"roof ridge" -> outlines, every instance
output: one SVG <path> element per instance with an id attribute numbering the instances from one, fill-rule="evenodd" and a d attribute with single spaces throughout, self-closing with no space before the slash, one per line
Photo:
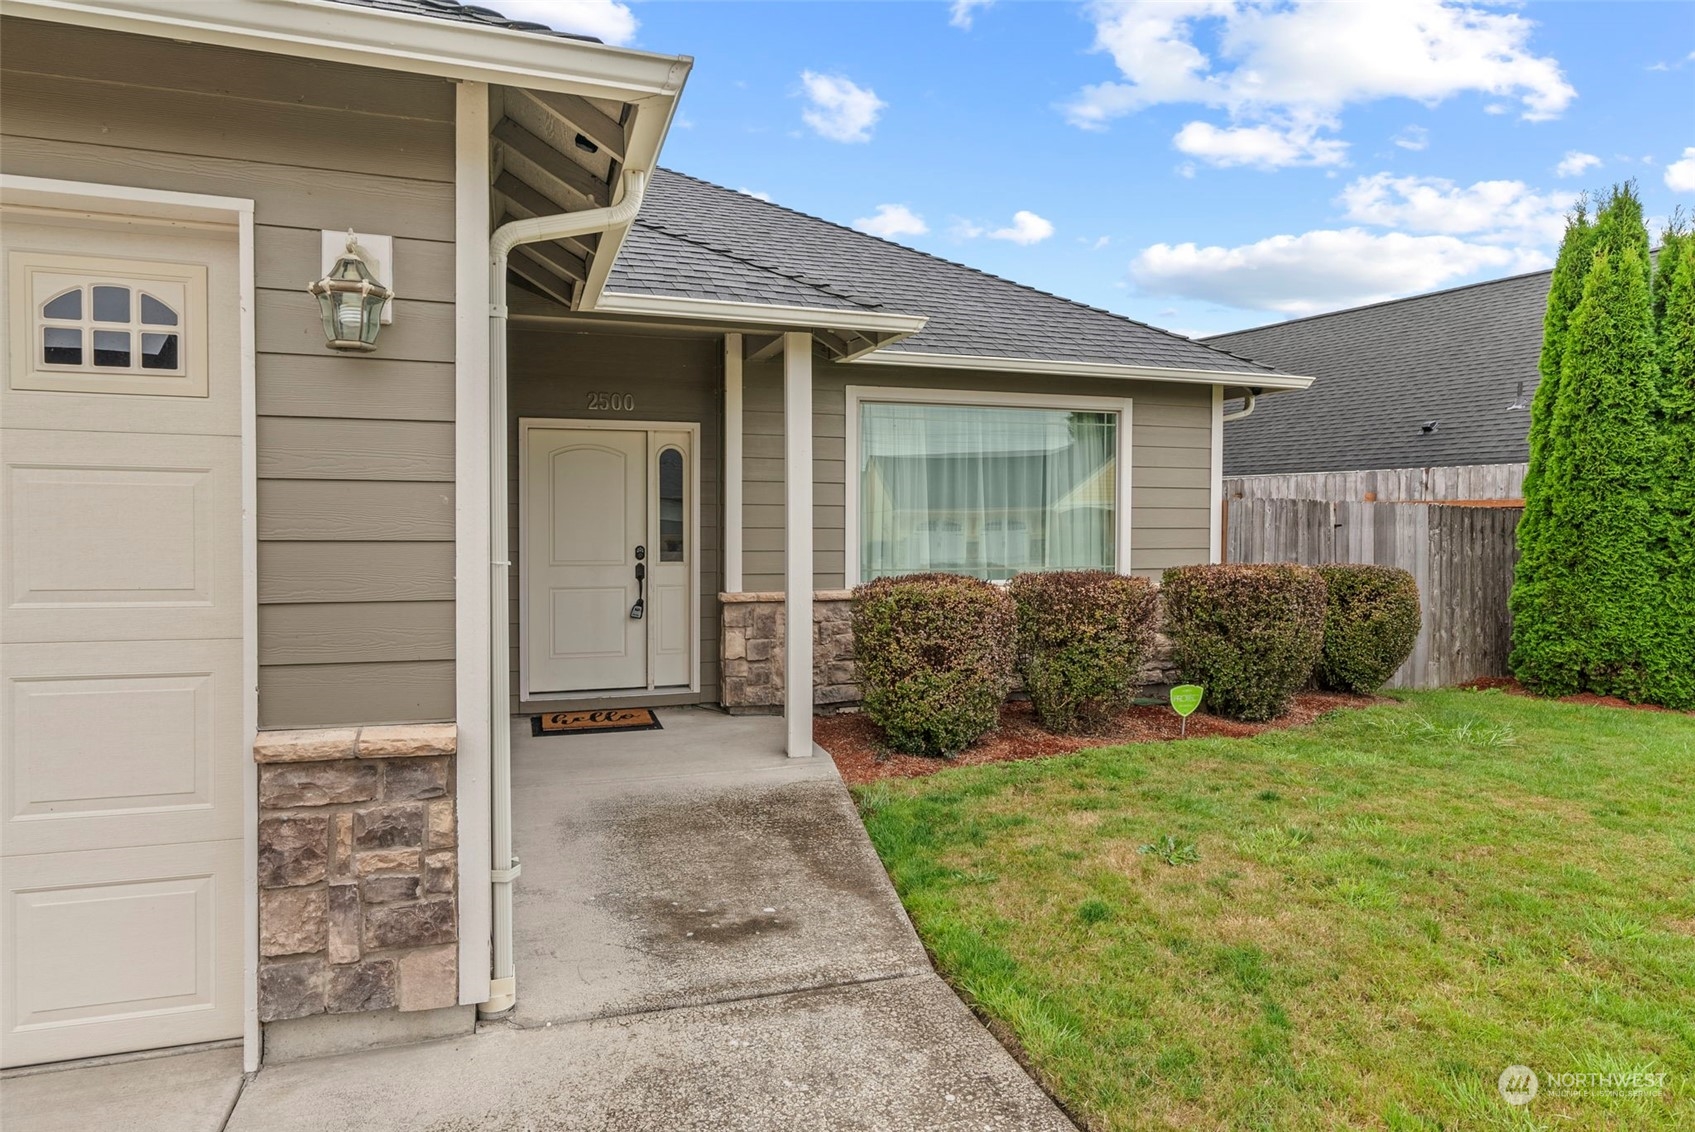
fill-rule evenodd
<path id="1" fill-rule="evenodd" d="M 660 166 L 660 171 L 715 189 L 745 197 L 760 204 L 873 241 L 916 255 L 971 272 L 977 275 L 1062 302 L 1070 306 L 1102 315 L 1157 333 L 1166 337 L 1226 355 L 1236 361 L 1257 367 L 1269 373 L 1281 372 L 1275 368 L 1198 339 L 1193 339 L 1145 322 L 1001 276 L 976 267 L 882 237 L 769 200 L 763 199 L 669 167 Z"/>
<path id="2" fill-rule="evenodd" d="M 1322 319 L 1444 296 L 1467 290 L 1493 286 L 1522 280 L 1541 275 L 1551 275 L 1552 267 L 1513 275 L 1478 281 L 1360 305 L 1262 324 L 1233 331 L 1219 333 L 1197 341 L 1209 343 L 1214 339 L 1306 323 Z"/>
<path id="3" fill-rule="evenodd" d="M 840 288 L 830 283 L 814 280 L 809 274 L 791 273 L 780 269 L 774 265 L 756 260 L 723 245 L 703 239 L 690 233 L 680 232 L 660 222 L 638 215 L 634 223 L 672 238 L 702 248 L 765 272 L 797 282 L 812 289 L 868 309 L 883 310 L 883 304 Z"/>

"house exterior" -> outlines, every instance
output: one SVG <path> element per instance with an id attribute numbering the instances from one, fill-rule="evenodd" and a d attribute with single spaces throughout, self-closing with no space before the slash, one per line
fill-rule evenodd
<path id="1" fill-rule="evenodd" d="M 1537 386 L 1543 320 L 1551 273 L 1540 271 L 1210 337 L 1206 343 L 1320 380 L 1298 396 L 1272 398 L 1226 426 L 1227 497 L 1447 501 L 1518 499 L 1528 452 L 1529 408 Z"/>
<path id="2" fill-rule="evenodd" d="M 10 0 L 0 21 L 0 190 L 8 348 L 0 408 L 4 813 L 0 821 L 0 1052 L 7 1066 L 241 1038 L 252 1069 L 268 1044 L 327 1049 L 457 1033 L 513 1002 L 510 720 L 561 708 L 701 703 L 784 712 L 790 754 L 810 756 L 813 706 L 852 695 L 841 592 L 867 577 L 935 567 L 999 578 L 1017 570 L 1092 565 L 1142 573 L 1218 558 L 1225 401 L 1309 384 L 1311 380 L 665 170 L 657 162 L 692 60 L 607 47 L 438 0 Z M 370 352 L 331 351 L 317 300 L 305 290 L 346 250 L 348 235 L 393 296 Z"/>

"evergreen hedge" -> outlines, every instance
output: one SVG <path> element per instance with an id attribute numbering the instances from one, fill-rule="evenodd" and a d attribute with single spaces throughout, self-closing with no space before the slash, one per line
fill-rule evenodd
<path id="1" fill-rule="evenodd" d="M 1215 714 L 1248 721 L 1270 720 L 1286 712 L 1295 693 L 1309 681 L 1321 652 L 1326 610 L 1325 581 L 1315 570 L 1292 564 L 1270 565 L 1197 565 L 1165 570 L 1162 583 L 1166 628 L 1173 645 L 1173 659 L 1182 679 L 1205 687 L 1204 703 Z"/>
<path id="2" fill-rule="evenodd" d="M 1157 595 L 1147 580 L 1099 570 L 1022 573 L 1014 577 L 1007 588 L 1017 609 L 1017 668 L 1043 728 L 1061 733 L 1101 724 L 1131 699 L 1137 677 L 1150 651 L 1157 617 Z"/>
<path id="3" fill-rule="evenodd" d="M 1325 583 L 1327 604 L 1321 654 L 1313 672 L 1319 685 L 1328 689 L 1363 694 L 1375 692 L 1403 665 L 1413 648 L 1421 623 L 1420 597 L 1413 575 L 1405 570 L 1387 566 L 1361 564 L 1338 564 L 1315 567 Z"/>
<path id="4" fill-rule="evenodd" d="M 865 712 L 883 729 L 892 747 L 906 753 L 946 757 L 957 753 L 996 727 L 1000 706 L 1011 688 L 1016 614 L 1010 597 L 999 587 L 974 578 L 945 574 L 921 574 L 875 580 L 854 590 L 853 631 Z"/>

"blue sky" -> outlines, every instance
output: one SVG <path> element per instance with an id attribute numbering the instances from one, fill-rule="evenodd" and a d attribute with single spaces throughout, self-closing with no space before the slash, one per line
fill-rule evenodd
<path id="1" fill-rule="evenodd" d="M 481 0 L 505 13 L 653 51 L 693 54 L 697 61 L 663 159 L 668 166 L 1042 288 L 1188 334 L 1211 333 L 1548 266 L 1574 195 L 1634 177 L 1652 217 L 1695 206 L 1695 3 L 1472 4 L 1425 0 L 1349 4 L 1203 0 L 1182 3 L 620 2 L 613 0 Z"/>

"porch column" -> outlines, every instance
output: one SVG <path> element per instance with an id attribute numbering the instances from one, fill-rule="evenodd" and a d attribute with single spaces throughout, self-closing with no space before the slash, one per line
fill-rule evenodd
<path id="1" fill-rule="evenodd" d="M 813 598 L 812 338 L 808 332 L 788 332 L 783 337 L 786 544 L 785 549 L 785 699 L 786 750 L 790 757 L 810 757 L 813 752 L 812 722 L 813 708 Z"/>
<path id="2" fill-rule="evenodd" d="M 723 514 L 723 590 L 727 593 L 740 593 L 743 589 L 743 338 L 741 333 L 727 333 L 724 340 L 724 412 L 725 416 Z"/>

